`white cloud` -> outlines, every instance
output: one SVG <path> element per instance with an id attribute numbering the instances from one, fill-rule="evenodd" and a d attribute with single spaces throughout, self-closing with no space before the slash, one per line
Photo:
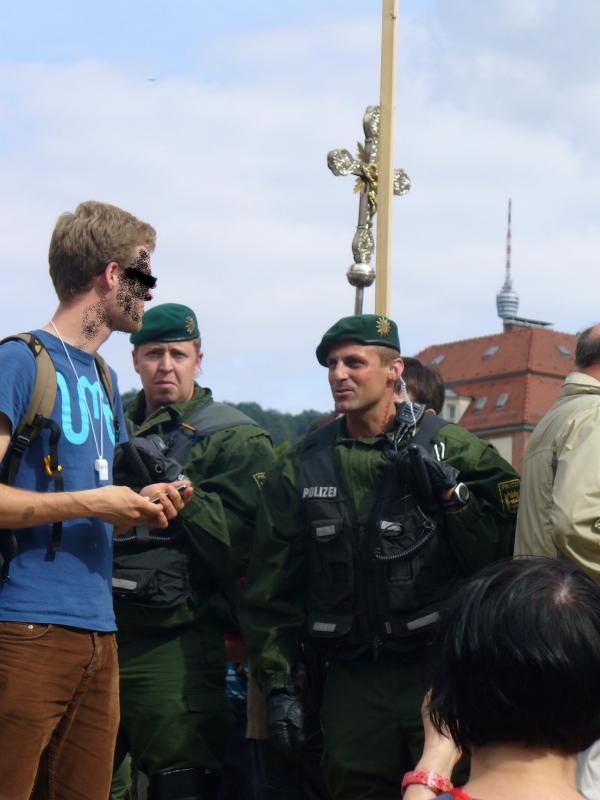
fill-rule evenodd
<path id="1" fill-rule="evenodd" d="M 324 373 L 314 359 L 314 349 L 325 327 L 353 309 L 353 292 L 345 278 L 358 207 L 350 178 L 333 178 L 324 165 L 328 149 L 352 146 L 362 135 L 362 113 L 377 97 L 379 19 L 374 15 L 275 30 L 236 33 L 212 42 L 192 72 L 149 82 L 146 65 L 135 67 L 90 60 L 67 64 L 0 64 L 0 236 L 5 286 L 0 335 L 46 322 L 55 305 L 46 270 L 47 243 L 57 214 L 90 197 L 116 203 L 155 225 L 159 231 L 155 263 L 159 279 L 157 301 L 188 301 L 198 312 L 206 346 L 205 380 L 220 398 L 252 400 L 284 410 L 331 406 Z M 596 212 L 598 192 L 598 65 L 589 62 L 600 16 L 591 0 L 576 3 L 577 12 L 554 2 L 493 0 L 483 5 L 457 0 L 400 20 L 397 161 L 412 176 L 413 188 L 408 196 L 395 201 L 394 264 L 392 315 L 397 316 L 406 353 L 436 342 L 499 331 L 494 298 L 503 280 L 506 200 L 513 195 L 514 278 L 524 314 L 553 320 L 559 329 L 574 330 L 595 317 L 594 279 L 600 235 Z M 121 375 L 122 388 L 136 384 L 125 337 L 115 337 L 103 350 Z M 365 311 L 374 302 L 369 291 Z"/>

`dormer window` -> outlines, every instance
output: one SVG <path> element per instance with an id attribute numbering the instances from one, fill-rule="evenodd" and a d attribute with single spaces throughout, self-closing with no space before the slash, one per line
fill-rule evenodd
<path id="1" fill-rule="evenodd" d="M 484 353 L 483 358 L 484 359 L 489 359 L 493 357 L 498 351 L 500 349 L 498 345 L 493 345 Z"/>
<path id="2" fill-rule="evenodd" d="M 501 393 L 498 398 L 496 402 L 495 407 L 497 410 L 503 408 L 507 403 L 509 398 L 509 394 L 507 393 Z"/>

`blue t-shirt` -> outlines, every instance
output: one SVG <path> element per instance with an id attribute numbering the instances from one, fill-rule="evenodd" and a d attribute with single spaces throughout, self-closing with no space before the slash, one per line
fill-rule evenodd
<path id="1" fill-rule="evenodd" d="M 63 521 L 61 547 L 56 553 L 51 548 L 52 524 L 15 530 L 19 547 L 10 567 L 10 580 L 0 586 L 0 620 L 58 624 L 97 631 L 114 631 L 116 627 L 112 604 L 112 526 L 92 517 Z M 101 483 L 94 464 L 98 456 L 91 425 L 100 448 L 100 426 L 102 426 L 103 456 L 108 462 L 111 477 L 115 437 L 112 413 L 102 383 L 97 379 L 93 356 L 66 344 L 79 379 L 75 375 L 59 338 L 38 329 L 36 334 L 47 349 L 56 368 L 57 394 L 52 419 L 58 423 L 61 433 L 58 444 L 58 459 L 62 469 L 65 491 L 83 490 L 110 484 L 111 480 Z M 9 419 L 13 432 L 29 407 L 35 376 L 35 359 L 29 348 L 23 342 L 8 342 L 0 347 L 0 411 Z M 54 492 L 54 480 L 46 474 L 43 459 L 49 452 L 49 432 L 45 430 L 23 455 L 14 486 L 40 492 Z M 111 370 L 114 394 L 113 402 L 120 420 L 120 443 L 127 439 L 116 376 Z"/>

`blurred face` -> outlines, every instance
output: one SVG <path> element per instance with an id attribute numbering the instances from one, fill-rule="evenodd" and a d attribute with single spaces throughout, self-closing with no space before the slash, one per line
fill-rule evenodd
<path id="1" fill-rule="evenodd" d="M 147 412 L 151 412 L 166 404 L 187 402 L 193 397 L 194 382 L 201 365 L 203 354 L 197 352 L 193 341 L 167 343 L 159 342 L 149 342 L 138 346 L 133 352 L 133 362 L 135 370 L 140 376 L 146 399 Z"/>
<path id="2" fill-rule="evenodd" d="M 132 262 L 119 269 L 117 274 L 119 283 L 116 294 L 116 299 L 113 316 L 118 315 L 118 330 L 129 332 L 137 332 L 141 328 L 145 302 L 152 299 L 152 289 L 156 282 L 151 270 L 151 255 L 144 245 L 140 245 L 136 249 Z"/>
<path id="3" fill-rule="evenodd" d="M 392 391 L 395 381 L 399 379 L 402 369 L 402 361 L 399 357 L 387 364 L 382 364 L 378 348 L 349 342 L 332 347 L 327 357 L 328 377 L 335 405 L 336 412 L 345 414 L 364 413 L 388 401 L 387 394 Z"/>

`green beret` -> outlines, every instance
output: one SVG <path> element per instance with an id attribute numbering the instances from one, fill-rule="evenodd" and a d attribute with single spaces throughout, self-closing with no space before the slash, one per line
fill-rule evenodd
<path id="1" fill-rule="evenodd" d="M 166 303 L 153 307 L 144 313 L 141 329 L 130 336 L 130 342 L 135 346 L 148 342 L 172 342 L 193 340 L 200 336 L 196 315 L 192 309 L 184 305 L 173 303 Z"/>
<path id="2" fill-rule="evenodd" d="M 316 351 L 317 359 L 322 366 L 327 366 L 327 357 L 332 346 L 344 342 L 354 341 L 364 345 L 386 346 L 400 351 L 400 345 L 398 331 L 396 323 L 385 316 L 372 314 L 364 314 L 344 317 L 331 327 L 324 335 Z"/>

